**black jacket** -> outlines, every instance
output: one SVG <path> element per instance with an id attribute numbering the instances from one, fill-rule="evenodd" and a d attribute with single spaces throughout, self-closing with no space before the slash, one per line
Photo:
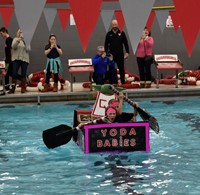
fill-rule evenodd
<path id="1" fill-rule="evenodd" d="M 129 48 L 127 39 L 125 33 L 122 31 L 121 33 L 119 29 L 116 34 L 112 30 L 110 31 L 106 34 L 105 43 L 105 51 L 108 53 L 110 53 L 114 55 L 121 55 L 123 54 L 124 56 L 124 52 L 123 45 L 125 48 L 126 53 L 129 53 Z"/>

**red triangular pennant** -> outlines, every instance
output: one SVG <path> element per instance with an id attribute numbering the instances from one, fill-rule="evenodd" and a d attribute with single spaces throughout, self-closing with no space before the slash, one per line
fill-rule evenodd
<path id="1" fill-rule="evenodd" d="M 122 11 L 120 10 L 115 10 L 115 15 L 116 19 L 118 22 L 119 29 L 122 31 L 124 29 L 125 23 L 124 17 Z"/>
<path id="2" fill-rule="evenodd" d="M 200 20 L 200 11 L 199 13 L 200 2 L 199 0 L 187 1 L 178 0 L 174 0 L 174 3 L 177 14 L 178 19 L 180 20 L 180 24 L 183 36 L 186 46 L 188 54 L 188 56 L 191 56 L 192 50 L 196 41 L 198 34 L 200 26 L 199 22 Z"/>
<path id="3" fill-rule="evenodd" d="M 83 51 L 85 52 L 88 45 L 89 40 L 92 33 L 93 32 L 99 16 L 100 15 L 100 11 L 102 0 L 69 0 L 70 7 L 73 14 L 74 18 L 77 28 L 80 38 L 82 45 Z"/>
<path id="4" fill-rule="evenodd" d="M 66 27 L 68 23 L 71 12 L 71 10 L 67 9 L 57 9 L 57 11 L 60 21 L 63 31 L 65 31 Z"/>
<path id="5" fill-rule="evenodd" d="M 4 24 L 5 27 L 8 28 L 9 23 L 14 10 L 14 8 L 12 7 L 0 7 L 0 13 L 1 13 Z"/>
<path id="6" fill-rule="evenodd" d="M 152 10 L 150 13 L 149 17 L 146 24 L 146 27 L 150 30 L 154 21 L 155 17 L 155 11 Z"/>
<path id="7" fill-rule="evenodd" d="M 175 32 L 177 32 L 180 25 L 180 22 L 177 15 L 176 11 L 172 10 L 174 11 L 169 11 L 169 13 L 171 17 L 173 24 Z"/>

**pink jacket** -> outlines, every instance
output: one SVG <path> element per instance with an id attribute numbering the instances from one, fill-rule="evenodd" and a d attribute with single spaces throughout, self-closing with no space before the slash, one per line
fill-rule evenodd
<path id="1" fill-rule="evenodd" d="M 154 44 L 154 39 L 152 37 L 148 37 L 146 40 L 142 39 L 141 38 L 137 47 L 136 53 L 136 57 L 142 57 L 140 58 L 147 56 L 145 55 L 150 56 L 152 56 L 153 55 L 152 48 Z"/>

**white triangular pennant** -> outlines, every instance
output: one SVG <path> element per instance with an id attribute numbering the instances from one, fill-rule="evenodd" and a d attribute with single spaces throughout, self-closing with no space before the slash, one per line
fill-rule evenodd
<path id="1" fill-rule="evenodd" d="M 142 32 L 145 26 L 151 11 L 154 4 L 155 0 L 119 0 L 120 4 L 125 20 L 127 30 L 131 44 L 134 53 L 135 53 L 139 41 L 142 34 Z"/>
<path id="2" fill-rule="evenodd" d="M 57 10 L 53 8 L 45 8 L 43 12 L 44 12 L 44 14 L 47 24 L 49 31 L 51 31 L 52 26 L 54 22 L 57 12 Z"/>
<path id="3" fill-rule="evenodd" d="M 18 23 L 20 28 L 23 32 L 24 38 L 27 45 L 28 46 L 30 46 L 31 41 L 36 28 L 38 23 L 44 7 L 47 0 L 14 0 L 15 12 Z"/>

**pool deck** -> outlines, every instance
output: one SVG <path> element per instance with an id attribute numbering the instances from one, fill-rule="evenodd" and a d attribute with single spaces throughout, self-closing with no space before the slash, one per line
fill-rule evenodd
<path id="1" fill-rule="evenodd" d="M 95 99 L 95 91 L 91 91 L 87 88 L 83 88 L 81 83 L 78 83 L 74 84 L 74 89 L 72 93 L 70 90 L 70 86 L 69 88 L 62 91 L 56 92 L 48 92 L 44 93 L 36 91 L 37 92 L 28 92 L 24 94 L 21 94 L 19 89 L 16 90 L 15 94 L 10 94 L 0 95 L 0 104 L 10 104 L 29 103 L 38 104 L 50 102 L 67 102 L 72 103 L 80 101 L 94 101 Z M 140 88 L 132 89 L 127 89 L 123 91 L 125 95 L 133 100 L 154 99 L 170 99 L 174 98 L 178 99 L 190 97 L 200 97 L 200 86 L 183 85 L 179 85 L 177 89 L 174 85 L 164 85 L 160 84 L 158 89 L 155 84 L 153 84 L 151 88 L 147 89 L 138 89 Z"/>

